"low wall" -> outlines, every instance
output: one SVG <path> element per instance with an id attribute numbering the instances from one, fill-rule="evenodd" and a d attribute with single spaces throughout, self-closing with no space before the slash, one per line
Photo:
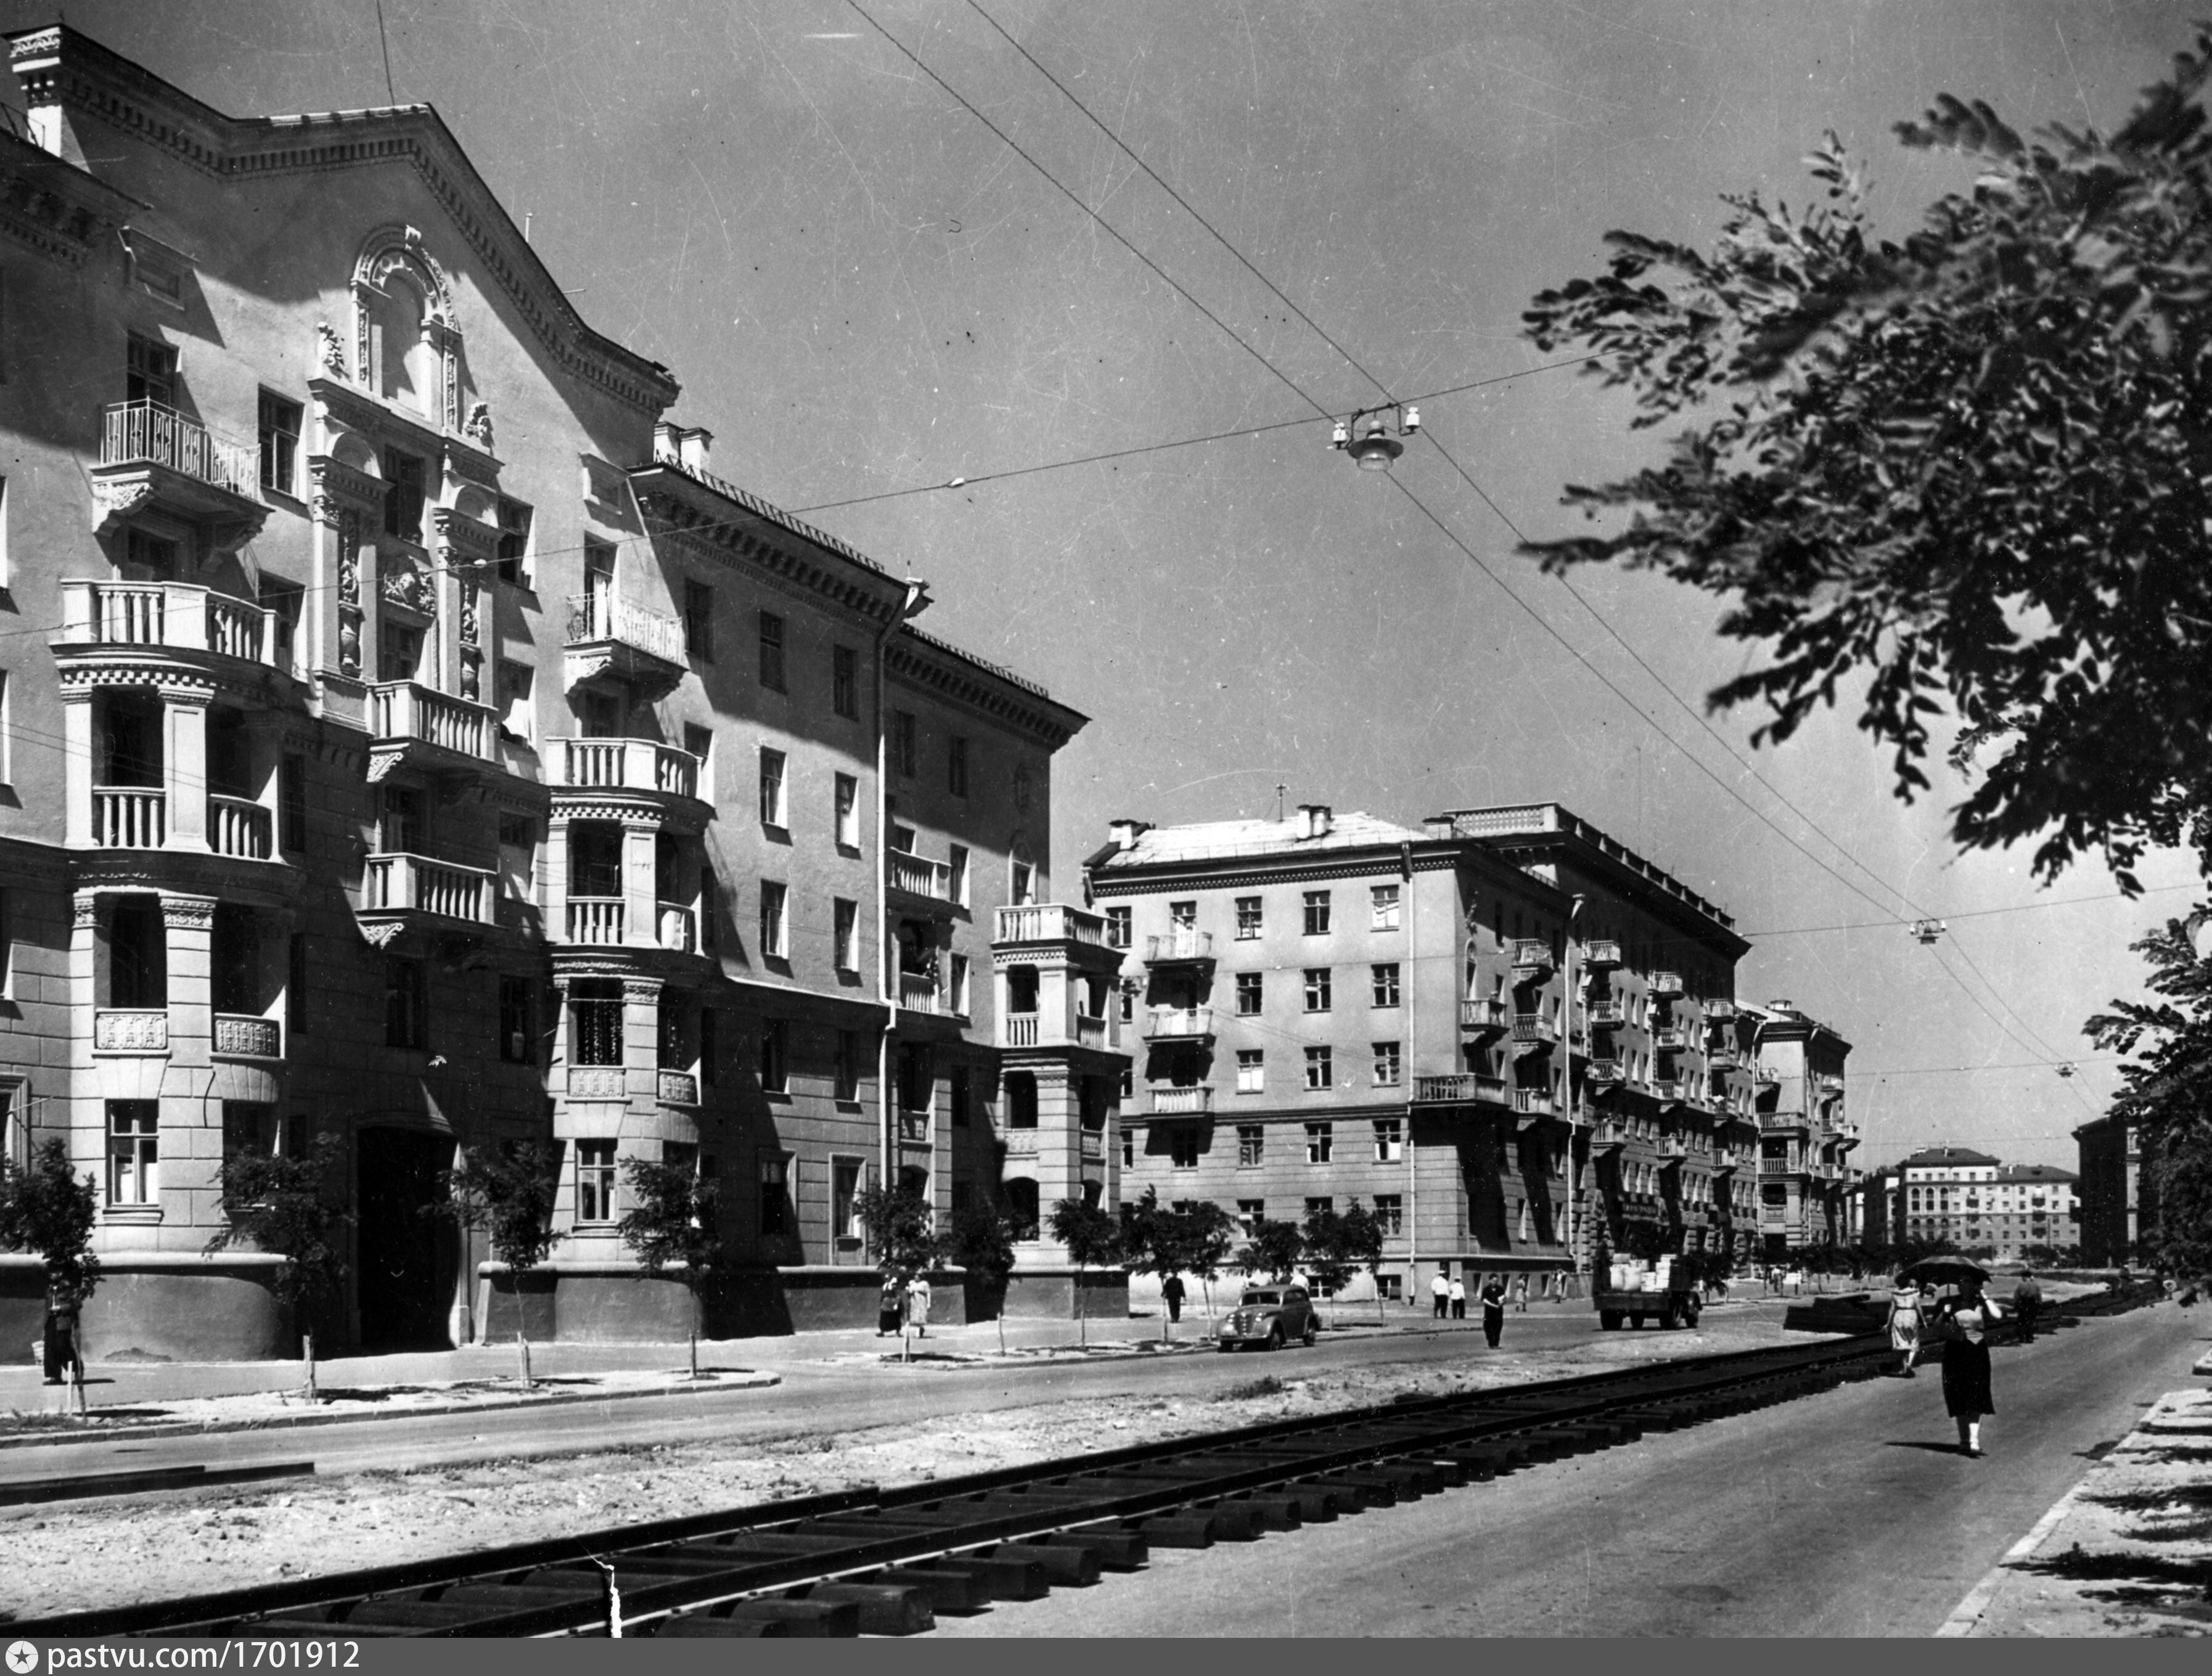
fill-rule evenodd
<path id="1" fill-rule="evenodd" d="M 696 1308 L 682 1279 L 674 1274 L 649 1275 L 632 1264 L 555 1261 L 524 1272 L 520 1290 L 506 1265 L 479 1265 L 477 1315 L 485 1343 L 512 1339 L 519 1324 L 534 1342 L 679 1342 L 690 1333 L 696 1315 L 703 1338 L 723 1339 L 875 1327 L 881 1280 L 873 1268 L 823 1266 L 739 1269 L 719 1278 Z M 969 1319 L 963 1274 L 955 1269 L 932 1273 L 932 1323 L 960 1326 Z"/>
<path id="2" fill-rule="evenodd" d="M 1073 1320 L 1079 1315 L 1085 1319 L 1126 1321 L 1130 1313 L 1128 1277 L 1120 1270 L 1078 1270 L 1071 1266 L 1048 1266 L 1018 1269 L 1010 1278 L 1001 1308 L 1006 1318 Z"/>
<path id="3" fill-rule="evenodd" d="M 99 1284 L 84 1306 L 79 1329 L 87 1361 L 207 1362 L 291 1359 L 300 1346 L 271 1286 L 278 1260 L 248 1252 L 210 1258 L 193 1254 L 147 1252 L 103 1255 Z M 0 1258 L 0 1351 L 10 1363 L 27 1355 L 29 1345 L 43 1334 L 46 1305 L 45 1267 L 38 1259 L 11 1254 Z"/>

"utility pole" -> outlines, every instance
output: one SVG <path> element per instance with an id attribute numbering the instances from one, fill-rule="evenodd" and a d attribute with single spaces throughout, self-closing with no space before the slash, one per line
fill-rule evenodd
<path id="1" fill-rule="evenodd" d="M 1580 1169 L 1577 1158 L 1579 1109 L 1572 1076 L 1574 1034 L 1577 1013 L 1573 954 L 1576 944 L 1576 922 L 1586 902 L 1585 896 L 1577 893 L 1571 901 L 1563 942 L 1563 981 L 1565 990 L 1565 1014 L 1563 1090 L 1567 1114 L 1567 1166 L 1569 1189 L 1567 1224 L 1568 1254 L 1571 1271 L 1579 1277 L 1582 1268 L 1580 1234 L 1581 1188 Z"/>

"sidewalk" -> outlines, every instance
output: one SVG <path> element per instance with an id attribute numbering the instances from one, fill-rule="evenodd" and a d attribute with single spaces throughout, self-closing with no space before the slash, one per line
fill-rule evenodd
<path id="1" fill-rule="evenodd" d="M 1936 1634 L 1948 1637 L 2006 1638 L 2202 1637 L 2212 1633 L 2212 1390 L 2171 1391 L 2063 1497 L 1972 1593 Z"/>

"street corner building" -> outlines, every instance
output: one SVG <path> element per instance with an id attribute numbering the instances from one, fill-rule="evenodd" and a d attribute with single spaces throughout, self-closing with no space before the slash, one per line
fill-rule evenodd
<path id="1" fill-rule="evenodd" d="M 643 1275 L 619 1237 L 625 1159 L 685 1163 L 717 1182 L 741 1272 L 700 1325 L 719 1334 L 872 1321 L 874 1280 L 853 1201 L 870 1183 L 915 1183 L 942 1213 L 976 1193 L 1011 1205 L 1028 1235 L 1006 1308 L 1070 1309 L 1078 1277 L 1037 1230 L 1040 1205 L 1118 1197 L 1111 1134 L 1124 1070 L 1103 918 L 1051 900 L 1051 762 L 1086 719 L 1032 683 L 922 632 L 927 589 L 711 473 L 708 432 L 667 422 L 676 377 L 588 328 L 429 107 L 232 118 L 63 26 L 10 38 L 26 119 L 0 133 L 0 890 L 6 942 L 0 1068 L 10 1157 L 56 1136 L 99 1184 L 101 1283 L 84 1317 L 92 1354 L 206 1358 L 290 1354 L 266 1254 L 210 1251 L 226 1153 L 342 1139 L 353 1226 L 343 1336 L 358 1348 L 440 1346 L 520 1327 L 553 1338 L 680 1338 L 693 1321 L 684 1287 Z M 561 1242 L 520 1290 L 475 1237 L 422 1213 L 460 1154 L 523 1139 L 558 1143 Z M 36 1257 L 0 1254 L 0 1337 L 28 1338 L 43 1300 Z"/>
<path id="2" fill-rule="evenodd" d="M 1087 881 L 1126 959 L 1123 1013 L 1146 1085 L 1121 1123 L 1123 1190 L 1286 1221 L 1358 1200 L 1376 1211 L 1389 1236 L 1378 1285 L 1386 1297 L 1419 1296 L 1437 1272 L 1532 1275 L 1588 1267 L 1595 1254 L 1707 1250 L 1746 1259 L 1842 1236 L 1855 1131 L 1843 1119 L 1844 1041 L 1783 1001 L 1759 1007 L 1735 1001 L 1735 965 L 1750 946 L 1715 905 L 1558 804 L 1449 811 L 1415 829 L 1308 805 L 1291 818 L 1156 828 L 1126 820 L 1087 864 Z"/>

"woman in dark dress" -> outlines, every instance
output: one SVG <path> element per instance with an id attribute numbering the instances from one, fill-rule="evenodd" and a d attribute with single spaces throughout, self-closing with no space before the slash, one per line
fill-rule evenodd
<path id="1" fill-rule="evenodd" d="M 1984 1296 L 1983 1280 L 1969 1274 L 1960 1278 L 1958 1294 L 1940 1303 L 1936 1312 L 1936 1336 L 1943 1342 L 1942 1386 L 1947 1411 L 1956 1422 L 1960 1453 L 1975 1457 L 1981 1456 L 1980 1418 L 1995 1411 L 1990 1388 L 1990 1359 L 1986 1339 L 2000 1314 L 1994 1300 Z"/>

